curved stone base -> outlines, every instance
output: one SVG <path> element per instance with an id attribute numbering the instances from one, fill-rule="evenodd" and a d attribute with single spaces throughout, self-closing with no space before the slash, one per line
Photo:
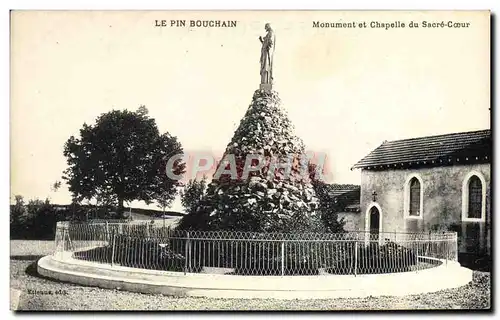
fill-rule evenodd
<path id="1" fill-rule="evenodd" d="M 62 260 L 54 256 L 46 256 L 38 261 L 38 271 L 41 275 L 62 281 L 85 285 L 143 293 L 156 293 L 168 295 L 225 298 L 304 299 L 323 299 L 345 297 L 396 296 L 425 293 L 463 286 L 472 281 L 472 270 L 462 267 L 456 262 L 443 263 L 437 267 L 414 272 L 356 276 L 348 275 L 294 276 L 246 276 L 199 274 L 149 270 L 99 264 L 66 258 Z"/>

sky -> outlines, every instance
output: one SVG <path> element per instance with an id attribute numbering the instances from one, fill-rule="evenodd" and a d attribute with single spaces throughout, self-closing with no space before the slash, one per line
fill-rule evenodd
<path id="1" fill-rule="evenodd" d="M 265 36 L 264 23 L 270 22 L 277 36 L 274 65 L 275 89 L 279 94 L 298 135 L 309 150 L 327 155 L 330 182 L 360 184 L 360 172 L 349 168 L 384 141 L 490 128 L 490 20 L 488 12 L 395 12 L 277 11 L 129 12 L 95 11 L 73 12 L 58 11 L 48 12 L 13 12 L 11 19 L 11 196 L 21 194 L 27 199 L 48 197 L 55 203 L 69 203 L 71 198 L 65 184 L 55 193 L 50 186 L 60 178 L 67 162 L 63 155 L 64 142 L 72 135 L 77 135 L 83 123 L 92 124 L 100 114 L 116 109 L 136 110 L 140 105 L 145 105 L 161 131 L 170 133 L 178 138 L 186 152 L 208 152 L 221 155 L 247 109 L 259 84 L 260 35 Z M 313 21 L 336 22 L 404 22 L 407 28 L 313 28 Z M 237 20 L 236 28 L 189 28 L 189 20 Z M 470 22 L 469 28 L 423 28 L 421 21 Z M 155 27 L 155 20 L 186 20 L 187 27 Z M 408 28 L 409 21 L 419 21 L 420 28 Z M 181 210 L 180 202 L 176 200 L 171 209 Z M 135 206 L 145 207 L 143 203 L 133 202 Z"/>

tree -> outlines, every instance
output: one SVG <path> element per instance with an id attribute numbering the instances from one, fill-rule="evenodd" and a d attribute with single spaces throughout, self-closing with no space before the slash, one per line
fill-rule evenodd
<path id="1" fill-rule="evenodd" d="M 172 202 L 173 198 L 171 196 L 168 192 L 163 193 L 165 194 L 161 194 L 157 197 L 156 201 L 158 205 L 162 210 L 163 214 L 165 214 L 166 208 L 168 208 Z"/>
<path id="2" fill-rule="evenodd" d="M 181 219 L 178 225 L 178 229 L 185 230 L 190 230 L 192 229 L 197 230 L 206 229 L 208 221 L 205 215 L 196 214 L 199 207 L 203 205 L 203 198 L 205 197 L 208 185 L 206 175 L 200 180 L 192 179 L 188 181 L 181 193 L 181 202 L 187 214 Z"/>
<path id="3" fill-rule="evenodd" d="M 207 177 L 203 176 L 201 180 L 192 179 L 188 181 L 188 182 L 181 194 L 181 202 L 187 213 L 190 213 L 197 209 L 202 198 L 205 195 L 207 187 Z"/>
<path id="4" fill-rule="evenodd" d="M 51 186 L 51 190 L 55 192 L 56 192 L 60 189 L 61 185 L 61 181 L 57 180 L 59 181 L 54 182 Z"/>
<path id="5" fill-rule="evenodd" d="M 15 204 L 11 207 L 10 218 L 10 222 L 11 234 L 18 233 L 20 233 L 20 228 L 22 228 L 23 217 L 25 216 L 25 211 L 26 213 L 24 199 L 21 195 L 15 195 Z"/>
<path id="6" fill-rule="evenodd" d="M 146 105 L 140 105 L 140 106 L 136 112 L 138 114 L 142 116 L 147 116 L 149 113 L 148 109 L 144 106 Z"/>
<path id="7" fill-rule="evenodd" d="M 338 213 L 340 212 L 345 208 L 347 199 L 342 197 L 336 198 L 331 195 L 330 189 L 330 185 L 322 181 L 314 180 L 313 183 L 314 188 L 319 201 L 318 211 L 322 220 L 324 225 L 328 232 L 336 233 L 340 233 L 344 232 L 345 221 L 343 218 L 339 220 Z"/>
<path id="8" fill-rule="evenodd" d="M 95 199 L 99 202 L 112 202 L 118 205 L 118 215 L 123 217 L 124 201 L 141 200 L 149 204 L 167 194 L 175 196 L 180 179 L 167 176 L 168 171 L 179 177 L 185 172 L 185 163 L 180 160 L 176 160 L 171 167 L 167 167 L 167 162 L 170 157 L 183 153 L 182 147 L 175 137 L 168 133 L 160 134 L 154 119 L 148 117 L 146 108 L 142 107 L 136 112 L 114 110 L 100 115 L 93 126 L 84 124 L 80 131 L 80 137 L 71 136 L 67 141 L 64 147 L 64 154 L 67 159 L 68 168 L 64 172 L 63 179 L 69 184 L 69 190 L 78 201 Z"/>
<path id="9" fill-rule="evenodd" d="M 156 196 L 155 200 L 160 208 L 162 209 L 163 215 L 165 214 L 165 210 L 170 206 L 175 198 L 175 194 L 171 192 L 167 191 L 160 193 Z"/>
<path id="10" fill-rule="evenodd" d="M 345 224 L 344 218 L 340 219 L 339 220 L 338 213 L 343 211 L 349 201 L 349 197 L 336 197 L 332 196 L 332 185 L 329 184 L 322 180 L 323 172 L 324 168 L 310 162 L 308 166 L 309 172 L 309 176 L 319 202 L 317 209 L 318 211 L 324 226 L 328 232 L 337 233 L 345 232 L 344 228 Z"/>
<path id="11" fill-rule="evenodd" d="M 10 224 L 11 239 L 53 239 L 54 235 L 55 227 L 57 221 L 64 220 L 64 216 L 65 212 L 55 210 L 53 205 L 51 205 L 48 198 L 44 201 L 37 199 L 33 199 L 25 203 L 23 197 L 17 195 L 15 198 L 16 203 L 11 208 L 11 226 Z"/>

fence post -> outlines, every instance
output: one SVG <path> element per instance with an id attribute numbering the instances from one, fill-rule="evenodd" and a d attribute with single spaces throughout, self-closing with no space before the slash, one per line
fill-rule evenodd
<path id="1" fill-rule="evenodd" d="M 188 248 L 188 271 L 191 272 L 192 272 L 192 242 L 190 238 L 189 237 Z"/>
<path id="2" fill-rule="evenodd" d="M 283 241 L 281 245 L 281 275 L 284 276 L 285 268 L 284 269 L 285 263 L 285 242 Z"/>
<path id="3" fill-rule="evenodd" d="M 116 237 L 114 230 L 112 233 L 112 250 L 111 261 L 111 265 L 112 267 L 114 263 L 115 247 L 115 235 Z"/>
<path id="4" fill-rule="evenodd" d="M 61 234 L 60 235 L 60 249 L 59 247 L 60 255 L 61 260 L 64 256 L 65 242 L 65 229 L 63 226 L 60 230 Z"/>
<path id="5" fill-rule="evenodd" d="M 63 231 L 62 236 L 62 258 L 64 258 L 64 255 L 66 247 L 66 228 L 63 228 L 62 231 Z"/>
<path id="6" fill-rule="evenodd" d="M 446 255 L 445 262 L 445 266 L 447 266 L 448 258 L 449 260 L 449 241 L 445 241 L 446 250 L 445 248 Z"/>
<path id="7" fill-rule="evenodd" d="M 188 268 L 188 264 L 189 256 L 188 258 L 189 244 L 189 231 L 186 231 L 186 235 L 185 250 L 185 261 L 184 274 L 186 274 Z"/>
<path id="8" fill-rule="evenodd" d="M 107 219 L 105 222 L 106 241 L 109 243 L 109 227 Z"/>
<path id="9" fill-rule="evenodd" d="M 415 239 L 416 248 L 415 252 L 416 250 L 415 258 L 416 256 L 416 271 L 418 274 L 419 268 L 419 250 L 418 252 L 419 243 L 418 239 Z"/>
<path id="10" fill-rule="evenodd" d="M 355 245 L 354 260 L 354 275 L 357 276 L 358 259 L 358 243 L 359 242 L 355 241 Z"/>

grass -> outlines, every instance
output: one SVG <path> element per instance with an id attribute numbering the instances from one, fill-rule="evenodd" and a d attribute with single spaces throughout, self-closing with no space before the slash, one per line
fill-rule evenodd
<path id="1" fill-rule="evenodd" d="M 264 300 L 193 298 L 182 298 L 159 295 L 142 294 L 62 283 L 42 278 L 36 272 L 36 261 L 39 257 L 51 253 L 53 246 L 53 241 L 32 241 L 12 240 L 11 245 L 10 278 L 11 282 L 10 287 L 22 291 L 19 302 L 18 310 L 197 310 L 398 310 L 421 309 L 489 309 L 491 304 L 490 299 L 490 273 L 475 271 L 473 281 L 467 285 L 456 289 L 451 289 L 428 294 L 412 295 L 404 297 L 374 297 L 350 299 L 310 300 Z M 28 290 L 60 292 L 52 295 L 29 292 Z"/>

